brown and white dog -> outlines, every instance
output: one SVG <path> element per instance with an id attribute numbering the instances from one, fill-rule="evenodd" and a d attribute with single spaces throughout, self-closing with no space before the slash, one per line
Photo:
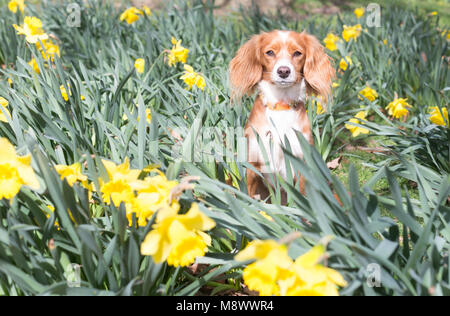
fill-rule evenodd
<path id="1" fill-rule="evenodd" d="M 305 102 L 307 95 L 315 94 L 321 97 L 326 105 L 330 93 L 332 80 L 335 75 L 335 71 L 321 44 L 315 37 L 304 32 L 282 31 L 276 30 L 254 36 L 240 48 L 230 63 L 230 79 L 232 91 L 232 100 L 240 99 L 245 94 L 249 95 L 257 89 L 258 95 L 256 99 L 245 128 L 245 135 L 248 141 L 248 161 L 271 183 L 270 173 L 275 172 L 286 178 L 285 161 L 281 147 L 286 137 L 289 141 L 293 154 L 301 158 L 303 154 L 295 132 L 299 130 L 312 145 L 313 139 L 310 124 L 306 111 Z M 247 173 L 247 184 L 249 196 L 265 199 L 269 196 L 269 191 L 262 178 L 248 168 Z M 254 131 L 258 134 L 268 156 L 268 163 L 264 158 Z M 304 178 L 300 176 L 300 190 L 304 193 Z"/>

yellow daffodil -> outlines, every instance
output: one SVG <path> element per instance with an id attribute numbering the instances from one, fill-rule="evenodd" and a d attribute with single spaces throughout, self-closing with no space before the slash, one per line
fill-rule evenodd
<path id="1" fill-rule="evenodd" d="M 263 211 L 259 211 L 260 216 L 261 215 L 268 220 L 273 222 L 274 220 L 272 217 L 265 212 Z"/>
<path id="2" fill-rule="evenodd" d="M 51 205 L 47 205 L 47 207 L 52 213 L 55 212 L 55 207 Z M 56 230 L 60 230 L 61 229 L 58 221 L 55 221 L 54 226 L 58 229 Z M 46 213 L 46 217 L 49 218 L 50 218 L 51 215 L 48 213 Z M 72 216 L 71 213 L 70 215 Z"/>
<path id="3" fill-rule="evenodd" d="M 180 266 L 187 266 L 195 262 L 195 258 L 203 256 L 207 252 L 207 248 L 211 243 L 211 238 L 205 232 L 215 227 L 215 222 L 200 211 L 198 205 L 194 203 L 186 214 L 182 215 L 178 214 L 178 210 L 171 208 L 164 209 L 159 212 L 156 219 L 156 223 L 153 227 L 153 230 L 149 232 L 141 246 L 141 255 L 151 255 L 156 264 L 166 261 L 169 265 L 177 267 Z"/>
<path id="4" fill-rule="evenodd" d="M 325 247 L 322 245 L 317 245 L 309 251 L 296 259 L 292 269 L 294 273 L 292 273 L 290 277 L 280 282 L 281 295 L 296 296 L 339 296 L 338 286 L 344 287 L 347 283 L 340 273 L 332 269 L 323 266 L 319 264 L 325 253 Z"/>
<path id="5" fill-rule="evenodd" d="M 293 263 L 292 259 L 288 256 L 287 247 L 272 240 L 267 240 L 263 241 L 257 240 L 249 243 L 249 245 L 235 256 L 235 260 L 240 261 L 245 261 L 255 259 L 257 260 L 253 263 L 248 265 L 243 272 L 243 280 L 250 290 L 258 291 L 260 296 L 276 295 L 280 294 L 279 282 L 291 275 L 289 271 L 291 268 Z"/>
<path id="6" fill-rule="evenodd" d="M 24 23 L 21 27 L 15 24 L 13 25 L 19 35 L 26 35 L 26 41 L 32 44 L 36 44 L 39 40 L 44 41 L 48 39 L 48 35 L 44 32 L 42 28 L 42 24 L 41 20 L 35 17 L 30 17 L 28 16 L 24 18 Z"/>
<path id="7" fill-rule="evenodd" d="M 13 84 L 13 82 L 11 78 L 10 78 L 8 78 L 8 83 L 11 88 Z"/>
<path id="8" fill-rule="evenodd" d="M 0 97 L 0 121 L 3 122 L 7 123 L 9 118 L 9 120 L 11 119 L 11 115 L 8 109 L 6 108 L 9 106 L 9 102 L 5 99 L 6 98 Z"/>
<path id="9" fill-rule="evenodd" d="M 170 208 L 179 209 L 178 201 L 174 199 L 170 202 L 171 192 L 178 184 L 178 182 L 174 180 L 168 180 L 162 172 L 158 171 L 158 175 L 146 177 L 142 182 L 141 180 L 137 189 L 137 197 L 127 204 L 127 216 L 131 225 L 133 213 L 136 213 L 136 219 L 137 217 L 139 226 L 145 226 L 154 213 L 161 209 Z"/>
<path id="10" fill-rule="evenodd" d="M 185 63 L 186 63 L 189 51 L 188 49 L 181 46 L 181 40 L 176 41 L 176 39 L 172 37 L 172 42 L 173 46 L 168 55 L 168 64 L 170 67 L 175 66 L 178 62 Z"/>
<path id="11" fill-rule="evenodd" d="M 41 74 L 40 69 L 35 58 L 31 58 L 33 59 L 29 62 L 28 61 L 28 65 L 30 65 L 37 74 Z"/>
<path id="12" fill-rule="evenodd" d="M 88 188 L 88 180 L 87 176 L 83 175 L 81 172 L 81 164 L 79 163 L 75 163 L 73 164 L 68 166 L 64 165 L 55 165 L 55 168 L 61 178 L 61 180 L 66 179 L 69 185 L 73 186 L 74 183 L 79 181 L 85 188 Z"/>
<path id="13" fill-rule="evenodd" d="M 257 240 L 251 242 L 247 247 L 235 256 L 235 260 L 239 261 L 256 260 L 245 268 L 243 272 L 243 280 L 250 290 L 258 291 L 260 295 L 266 296 L 271 295 L 284 295 L 308 296 L 312 295 L 319 296 L 332 296 L 339 295 L 337 286 L 346 286 L 346 281 L 337 271 L 323 266 L 319 263 L 325 255 L 325 246 L 321 245 L 316 246 L 303 255 L 297 258 L 294 262 L 288 255 L 287 247 L 272 240 L 267 240 L 263 241 Z"/>
<path id="14" fill-rule="evenodd" d="M 396 98 L 394 101 L 390 102 L 386 108 L 387 111 L 388 109 L 388 114 L 394 117 L 395 118 L 399 119 L 399 118 L 407 116 L 408 112 L 408 107 L 411 108 L 411 105 L 408 104 L 406 98 Z"/>
<path id="15" fill-rule="evenodd" d="M 55 44 L 50 40 L 45 40 L 47 41 L 42 41 L 43 46 L 43 48 L 39 41 L 36 44 L 37 49 L 40 50 L 44 60 L 48 60 L 50 58 L 53 63 L 56 54 L 59 58 L 60 56 L 60 50 L 59 46 Z"/>
<path id="16" fill-rule="evenodd" d="M 132 24 L 137 21 L 139 20 L 141 14 L 142 17 L 144 15 L 143 11 L 138 9 L 135 7 L 130 7 L 122 13 L 120 17 L 120 21 L 122 21 L 127 20 L 125 21 L 129 24 Z"/>
<path id="17" fill-rule="evenodd" d="M 183 75 L 183 76 L 180 77 L 187 85 L 188 90 L 192 90 L 190 89 L 195 85 L 202 90 L 204 90 L 205 85 L 206 86 L 204 78 L 200 75 L 196 73 L 192 67 L 186 64 L 184 66 L 185 71 Z"/>
<path id="18" fill-rule="evenodd" d="M 359 19 L 360 18 L 363 16 L 365 11 L 363 7 L 359 7 L 361 8 L 356 8 L 354 11 L 355 16 Z"/>
<path id="19" fill-rule="evenodd" d="M 342 36 L 345 41 L 347 42 L 351 39 L 353 38 L 356 42 L 356 40 L 359 36 L 362 30 L 362 28 L 360 24 L 359 24 L 352 26 L 348 26 L 344 25 L 344 31 L 342 32 Z"/>
<path id="20" fill-rule="evenodd" d="M 434 11 L 430 12 L 430 15 L 433 16 L 437 16 L 438 14 L 438 12 L 437 11 Z"/>
<path id="21" fill-rule="evenodd" d="M 346 129 L 350 130 L 352 134 L 353 137 L 357 137 L 361 134 L 368 134 L 369 130 L 362 127 L 349 124 L 345 124 Z M 350 119 L 349 122 L 362 125 L 366 123 L 363 122 L 368 120 L 366 120 L 366 115 L 367 115 L 365 111 L 361 111 L 356 114 L 354 118 Z"/>
<path id="22" fill-rule="evenodd" d="M 0 138 L 0 199 L 7 198 L 5 199 L 10 199 L 17 195 L 22 185 L 26 185 L 35 190 L 39 189 L 40 186 L 33 170 L 30 165 L 31 161 L 31 155 L 23 156 L 17 156 L 14 146 L 5 138 Z"/>
<path id="23" fill-rule="evenodd" d="M 358 96 L 359 98 L 359 99 L 363 100 L 363 96 L 364 97 L 370 101 L 374 101 L 377 97 L 378 99 L 378 95 L 375 89 L 370 88 L 370 86 L 366 86 L 365 88 L 360 91 Z"/>
<path id="24" fill-rule="evenodd" d="M 117 180 L 113 180 L 108 182 L 101 185 L 100 191 L 102 195 L 103 202 L 110 206 L 112 200 L 113 204 L 118 207 L 122 202 L 126 204 L 133 200 L 135 196 L 131 186 L 129 183 L 122 179 Z"/>
<path id="25" fill-rule="evenodd" d="M 134 192 L 136 189 L 141 187 L 140 182 L 141 182 L 138 178 L 141 171 L 136 169 L 130 169 L 129 160 L 127 157 L 123 164 L 117 165 L 111 161 L 101 160 L 107 172 L 109 179 L 106 183 L 103 179 L 99 179 L 100 185 L 100 191 L 102 194 L 102 198 L 105 203 L 109 205 L 111 201 L 118 207 L 123 201 L 126 204 L 131 203 L 135 196 Z"/>
<path id="26" fill-rule="evenodd" d="M 336 88 L 340 86 L 340 84 L 336 82 L 333 82 L 332 84 L 332 88 Z"/>
<path id="27" fill-rule="evenodd" d="M 142 8 L 142 9 L 145 13 L 147 16 L 151 16 L 152 14 L 151 9 L 147 6 L 145 4 Z"/>
<path id="28" fill-rule="evenodd" d="M 145 68 L 145 60 L 141 58 L 138 59 L 137 58 L 134 65 L 138 73 L 142 74 L 144 72 Z"/>
<path id="29" fill-rule="evenodd" d="M 63 98 L 66 102 L 69 100 L 69 96 L 73 96 L 72 95 L 70 84 L 67 84 L 69 91 L 69 93 L 68 94 L 64 85 L 61 85 L 60 88 L 61 94 Z M 85 100 L 85 98 L 82 94 L 80 97 L 81 100 Z"/>
<path id="30" fill-rule="evenodd" d="M 18 8 L 23 14 L 25 7 L 24 0 L 11 0 L 8 4 L 8 8 L 11 12 L 16 13 L 17 13 Z"/>
<path id="31" fill-rule="evenodd" d="M 347 68 L 353 64 L 351 58 L 348 56 L 346 56 L 340 60 L 339 65 L 340 69 L 343 69 L 341 70 L 346 71 Z"/>
<path id="32" fill-rule="evenodd" d="M 448 123 L 449 125 L 449 117 L 447 108 L 443 107 L 440 110 L 439 107 L 435 106 L 436 107 L 431 107 L 431 111 L 430 114 L 431 114 L 430 118 L 431 122 L 437 125 L 443 126 L 447 126 Z"/>
<path id="33" fill-rule="evenodd" d="M 331 51 L 337 50 L 337 48 L 336 44 L 339 40 L 339 37 L 335 35 L 332 33 L 328 33 L 326 37 L 323 41 L 327 49 L 328 49 Z"/>

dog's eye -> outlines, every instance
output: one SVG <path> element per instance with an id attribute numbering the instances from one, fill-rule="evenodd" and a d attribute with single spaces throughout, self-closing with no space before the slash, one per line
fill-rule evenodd
<path id="1" fill-rule="evenodd" d="M 276 55 L 275 54 L 273 50 L 270 50 L 265 53 L 265 54 L 272 57 Z"/>
<path id="2" fill-rule="evenodd" d="M 302 53 L 298 51 L 296 51 L 293 53 L 293 57 L 298 57 L 302 55 Z"/>

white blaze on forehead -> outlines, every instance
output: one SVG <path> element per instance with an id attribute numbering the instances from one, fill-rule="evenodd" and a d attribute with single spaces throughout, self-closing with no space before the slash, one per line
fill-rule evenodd
<path id="1" fill-rule="evenodd" d="M 289 31 L 279 31 L 278 34 L 282 40 L 284 44 L 285 43 L 286 43 L 287 40 L 289 36 Z"/>

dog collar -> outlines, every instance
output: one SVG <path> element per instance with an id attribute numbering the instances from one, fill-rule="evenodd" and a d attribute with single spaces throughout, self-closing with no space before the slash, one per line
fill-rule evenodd
<path id="1" fill-rule="evenodd" d="M 292 108 L 294 108 L 297 106 L 298 102 L 294 102 L 288 103 L 281 101 L 279 101 L 275 103 L 268 103 L 267 106 L 270 110 L 276 111 L 280 111 L 289 110 Z"/>

